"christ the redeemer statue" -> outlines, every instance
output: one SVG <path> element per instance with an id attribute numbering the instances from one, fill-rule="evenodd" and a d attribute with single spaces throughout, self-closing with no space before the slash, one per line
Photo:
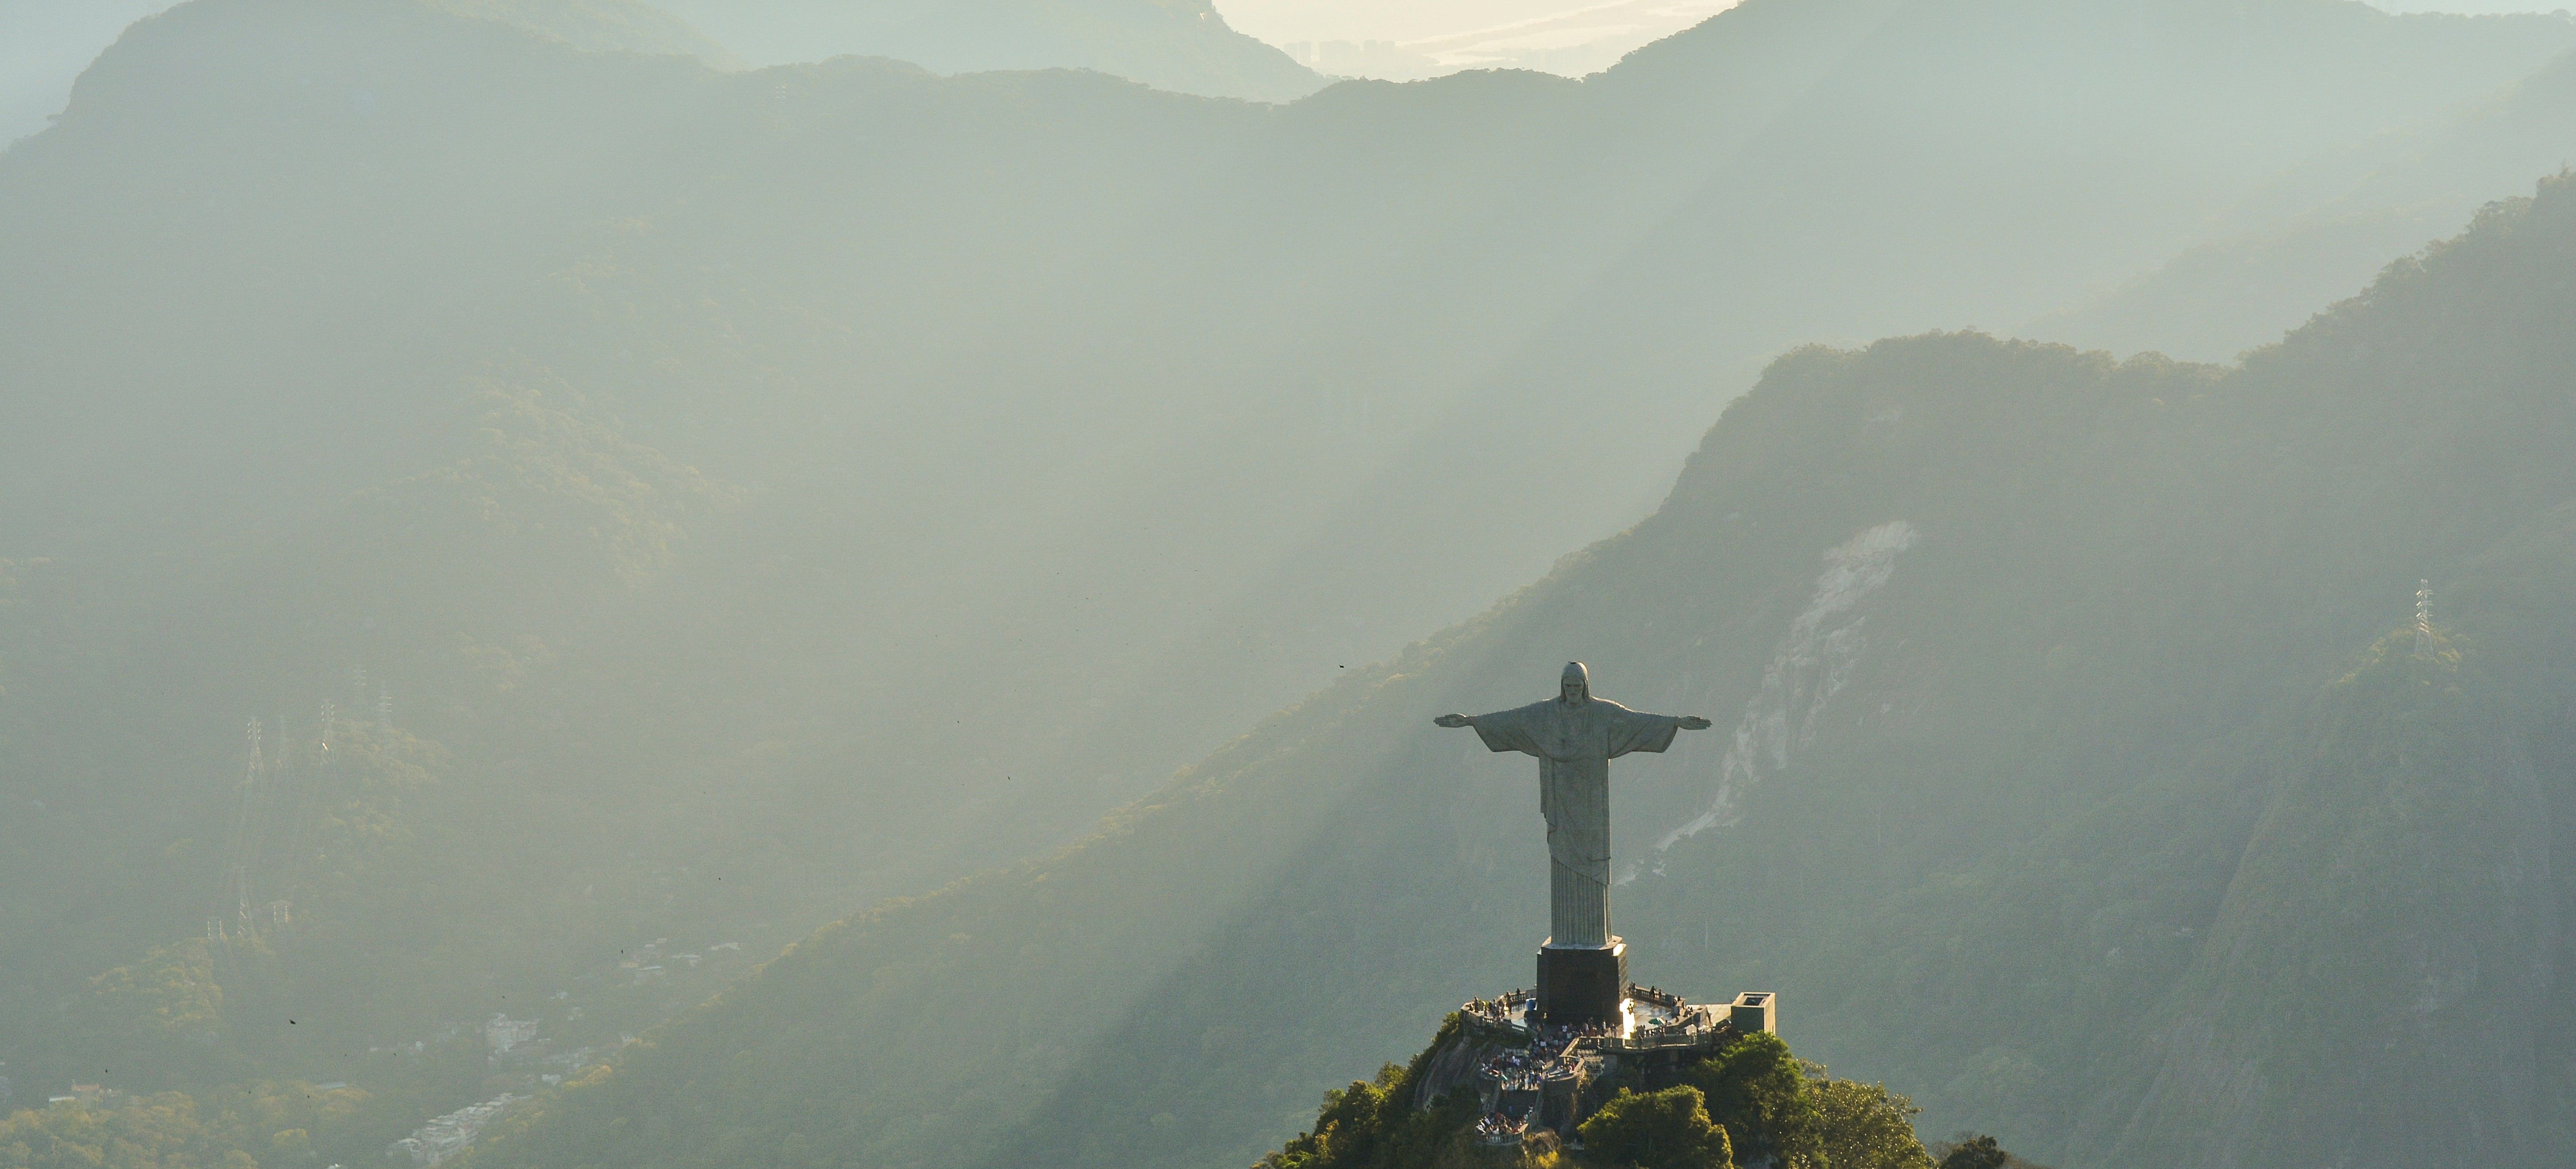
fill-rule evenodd
<path id="1" fill-rule="evenodd" d="M 1625 951 L 1610 931 L 1609 760 L 1636 751 L 1666 751 L 1678 730 L 1702 730 L 1712 725 L 1706 717 L 1645 714 L 1590 695 L 1586 665 L 1576 661 L 1563 668 L 1560 696 L 1511 710 L 1475 716 L 1449 714 L 1434 720 L 1441 728 L 1473 727 L 1489 751 L 1531 754 L 1540 758 L 1541 798 L 1550 855 L 1550 936 L 1539 957 L 1541 1011 L 1555 1021 L 1613 1019 L 1625 987 Z"/>

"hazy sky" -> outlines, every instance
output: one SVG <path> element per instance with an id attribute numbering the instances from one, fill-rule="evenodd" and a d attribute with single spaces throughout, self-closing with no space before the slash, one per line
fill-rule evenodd
<path id="1" fill-rule="evenodd" d="M 60 111 L 77 74 L 132 21 L 170 6 L 170 0 L 0 0 L 0 144 L 43 128 L 47 116 Z"/>
<path id="2" fill-rule="evenodd" d="M 1576 0 L 1215 0 L 1215 5 L 1233 27 L 1272 43 L 1341 40 L 1382 40 L 1404 42 L 1435 39 L 1598 9 L 1630 9 L 1636 19 L 1673 31 L 1705 18 L 1709 11 L 1726 7 L 1729 0 L 1646 0 L 1626 3 Z"/>
<path id="3" fill-rule="evenodd" d="M 1216 0 L 1217 7 L 1234 27 L 1275 44 L 1309 41 L 1395 41 L 1453 68 L 1485 64 L 1521 64 L 1554 69 L 1553 60 L 1574 61 L 1573 73 L 1728 8 L 1734 0 L 1289 0 Z M 0 0 L 0 143 L 43 128 L 46 117 L 61 110 L 75 76 L 133 20 L 169 7 L 171 0 Z M 2386 0 L 2380 6 L 2396 10 L 2528 11 L 2554 9 L 2567 0 Z"/>

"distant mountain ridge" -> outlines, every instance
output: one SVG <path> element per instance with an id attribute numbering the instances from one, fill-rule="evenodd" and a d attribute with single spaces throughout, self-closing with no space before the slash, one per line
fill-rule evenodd
<path id="1" fill-rule="evenodd" d="M 2576 100 L 2576 54 L 2563 54 L 2488 98 L 2323 154 L 2288 169 L 2220 218 L 2216 239 L 2103 296 L 2028 324 L 2032 335 L 2118 349 L 2152 344 L 2178 354 L 2216 360 L 2266 341 L 2291 314 L 2376 270 L 2386 259 L 2458 230 L 2486 203 L 2524 177 L 2562 168 L 2576 157 L 2576 129 L 2563 114 Z"/>
<path id="2" fill-rule="evenodd" d="M 459 14 L 515 26 L 557 37 L 579 49 L 693 56 L 719 66 L 730 62 L 728 51 L 687 22 L 644 0 L 436 0 L 437 6 Z"/>
<path id="3" fill-rule="evenodd" d="M 778 64 L 845 54 L 899 58 L 941 73 L 1085 67 L 1176 92 L 1277 102 L 1304 97 L 1328 82 L 1278 49 L 1232 29 L 1208 0 L 663 0 L 662 6 L 687 17 L 762 64 Z"/>

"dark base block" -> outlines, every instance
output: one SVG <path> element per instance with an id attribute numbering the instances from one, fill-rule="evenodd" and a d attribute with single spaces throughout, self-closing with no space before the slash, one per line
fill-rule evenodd
<path id="1" fill-rule="evenodd" d="M 1537 955 L 1537 1009 L 1544 1022 L 1554 1025 L 1577 1025 L 1590 1022 L 1616 1022 L 1628 980 L 1628 963 L 1624 942 L 1614 937 L 1607 949 L 1560 949 L 1544 946 Z"/>

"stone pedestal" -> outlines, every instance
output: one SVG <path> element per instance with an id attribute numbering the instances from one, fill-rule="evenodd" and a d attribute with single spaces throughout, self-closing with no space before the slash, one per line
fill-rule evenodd
<path id="1" fill-rule="evenodd" d="M 1560 949 L 1551 945 L 1542 947 L 1537 956 L 1537 1014 L 1550 1025 L 1578 1025 L 1589 1022 L 1617 1022 L 1628 978 L 1628 961 L 1623 939 L 1613 937 L 1608 947 L 1599 949 Z"/>

